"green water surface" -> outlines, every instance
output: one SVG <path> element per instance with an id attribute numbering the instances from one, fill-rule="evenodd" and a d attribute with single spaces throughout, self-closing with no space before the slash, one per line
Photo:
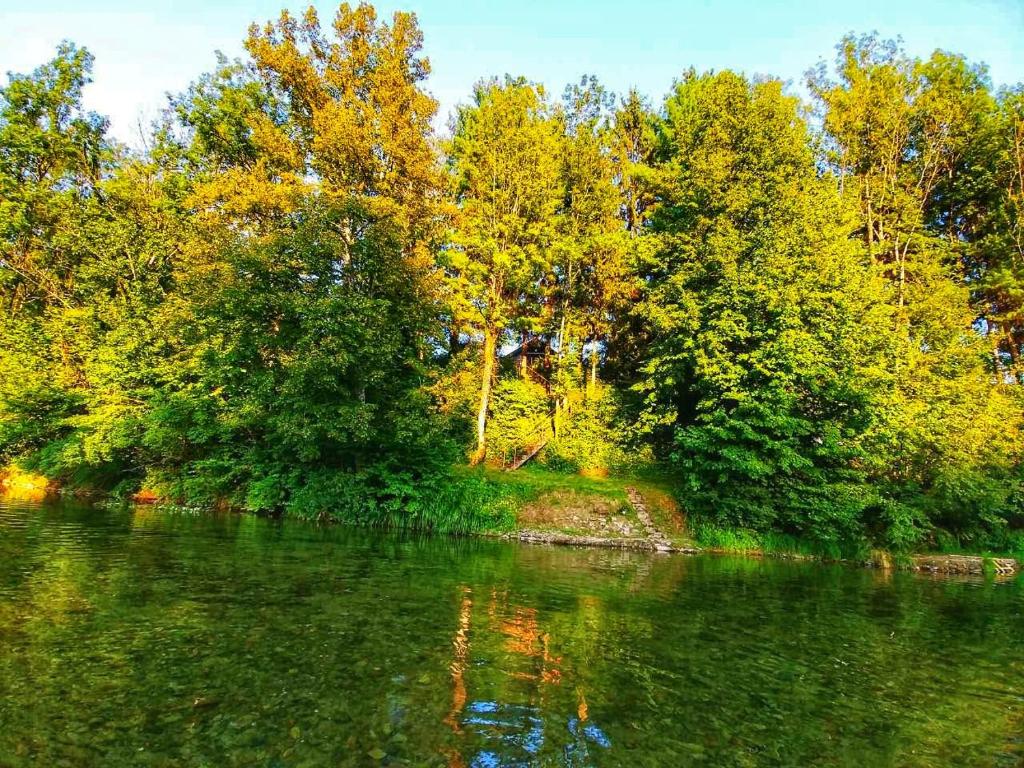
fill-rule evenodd
<path id="1" fill-rule="evenodd" d="M 532 766 L 1014 766 L 1024 764 L 1024 603 L 1020 581 L 944 580 L 846 567 L 734 558 L 668 556 L 530 546 L 478 539 L 416 537 L 237 516 L 218 516 L 58 504 L 0 506 L 0 766 Z"/>

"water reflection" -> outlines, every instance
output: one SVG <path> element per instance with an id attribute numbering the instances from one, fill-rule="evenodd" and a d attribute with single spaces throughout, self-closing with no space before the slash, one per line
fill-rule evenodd
<path id="1" fill-rule="evenodd" d="M 574 768 L 590 766 L 591 749 L 612 747 L 610 740 L 597 724 L 589 721 L 589 712 L 583 687 L 575 686 L 576 706 L 571 713 L 560 712 L 557 702 L 563 697 L 553 696 L 549 689 L 563 683 L 562 658 L 551 655 L 549 634 L 541 629 L 536 608 L 511 604 L 507 591 L 490 590 L 485 609 L 477 618 L 478 625 L 474 627 L 472 588 L 461 584 L 459 622 L 452 641 L 453 659 L 451 666 L 452 708 L 443 721 L 458 735 L 468 729 L 484 744 L 468 758 L 470 768 L 520 767 L 532 765 L 544 749 L 548 728 L 563 727 L 562 764 Z M 467 671 L 474 663 L 471 636 L 478 640 L 480 658 L 475 660 L 477 667 L 486 668 L 497 662 L 500 672 L 519 685 L 495 686 L 501 689 L 517 690 L 519 699 L 503 700 L 488 698 L 470 699 L 466 683 Z M 460 751 L 449 750 L 446 754 L 450 768 L 465 768 L 467 763 Z M 487 688 L 487 682 L 482 679 L 481 688 Z M 558 734 L 553 739 L 558 747 Z"/>
<path id="2" fill-rule="evenodd" d="M 405 536 L 276 522 L 251 517 L 172 514 L 156 509 L 103 509 L 66 504 L 0 507 L 0 767 L 45 768 L 396 766 L 761 766 L 1012 766 L 1024 764 L 1024 602 L 1020 582 L 936 580 L 905 574 L 742 559 L 655 557 L 633 553 L 520 546 L 493 541 Z"/>

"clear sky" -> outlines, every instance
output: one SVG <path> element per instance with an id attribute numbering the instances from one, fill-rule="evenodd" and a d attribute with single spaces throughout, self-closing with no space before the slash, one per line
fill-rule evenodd
<path id="1" fill-rule="evenodd" d="M 374 4 L 383 15 L 400 8 L 417 12 L 434 71 L 428 85 L 445 114 L 466 98 L 475 79 L 492 74 L 522 74 L 560 93 L 565 84 L 586 73 L 596 74 L 612 91 L 621 92 L 634 85 L 657 101 L 686 67 L 722 69 L 728 67 L 751 73 L 775 75 L 800 86 L 804 72 L 821 58 L 831 59 L 835 44 L 844 33 L 876 30 L 888 37 L 902 36 L 910 53 L 924 56 L 937 47 L 964 53 L 973 60 L 987 62 L 996 85 L 1024 81 L 1024 0 L 845 0 L 841 3 L 807 0 L 526 0 L 515 2 L 482 2 L 478 0 L 382 0 Z M 276 17 L 283 6 L 298 12 L 309 3 L 286 0 L 169 0 L 165 2 L 111 0 L 0 0 L 0 71 L 27 72 L 50 57 L 61 38 L 89 47 L 96 59 L 93 83 L 86 92 L 87 106 L 111 117 L 114 135 L 130 144 L 138 144 L 138 121 L 148 122 L 165 103 L 164 93 L 180 91 L 214 63 L 214 50 L 238 56 L 249 23 Z M 332 18 L 336 3 L 315 2 L 324 24 Z"/>

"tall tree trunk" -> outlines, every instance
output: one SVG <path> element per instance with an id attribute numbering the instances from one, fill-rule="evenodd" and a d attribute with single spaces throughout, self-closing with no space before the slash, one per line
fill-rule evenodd
<path id="1" fill-rule="evenodd" d="M 598 359 L 599 359 L 596 340 L 592 344 L 590 355 L 590 394 L 592 397 L 596 389 L 597 381 Z"/>
<path id="2" fill-rule="evenodd" d="M 557 335 L 558 347 L 556 359 L 559 363 L 564 355 L 565 341 L 565 334 L 566 314 L 563 307 L 562 317 L 560 321 L 559 330 Z"/>
<path id="3" fill-rule="evenodd" d="M 873 248 L 874 226 L 872 211 L 872 203 L 869 182 L 865 178 L 865 184 L 867 188 L 865 191 L 866 197 L 867 219 L 866 238 L 866 242 L 869 259 L 873 259 Z"/>
<path id="4" fill-rule="evenodd" d="M 899 287 L 898 304 L 901 311 L 905 304 L 906 269 L 905 268 L 905 256 L 898 256 L 899 260 Z M 899 254 L 899 250 L 897 246 L 897 254 Z"/>
<path id="5" fill-rule="evenodd" d="M 998 384 L 1005 384 L 1007 380 L 1007 371 L 1002 358 L 1001 351 L 1001 340 L 998 334 L 999 328 L 993 321 L 986 319 L 987 329 L 987 333 L 992 343 L 992 354 L 994 362 L 996 382 Z"/>
<path id="6" fill-rule="evenodd" d="M 1005 340 L 1010 357 L 1012 375 L 1017 383 L 1024 381 L 1024 373 L 1021 368 L 1020 352 L 1010 324 L 1004 324 L 1003 328 Z"/>
<path id="7" fill-rule="evenodd" d="M 471 464 L 478 464 L 486 457 L 486 433 L 487 417 L 495 365 L 497 332 L 489 326 L 484 330 L 484 338 L 480 403 L 477 420 L 477 443 L 476 448 L 471 458 Z"/>

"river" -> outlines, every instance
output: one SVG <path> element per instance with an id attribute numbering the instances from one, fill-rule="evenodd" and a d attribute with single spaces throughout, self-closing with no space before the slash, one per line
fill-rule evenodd
<path id="1" fill-rule="evenodd" d="M 58 502 L 0 505 L 0 766 L 473 766 L 1016 766 L 1024 763 L 1024 598 L 1020 580 L 957 580 L 808 563 L 544 547 L 480 539 L 401 535 L 232 515 L 210 515 Z"/>

